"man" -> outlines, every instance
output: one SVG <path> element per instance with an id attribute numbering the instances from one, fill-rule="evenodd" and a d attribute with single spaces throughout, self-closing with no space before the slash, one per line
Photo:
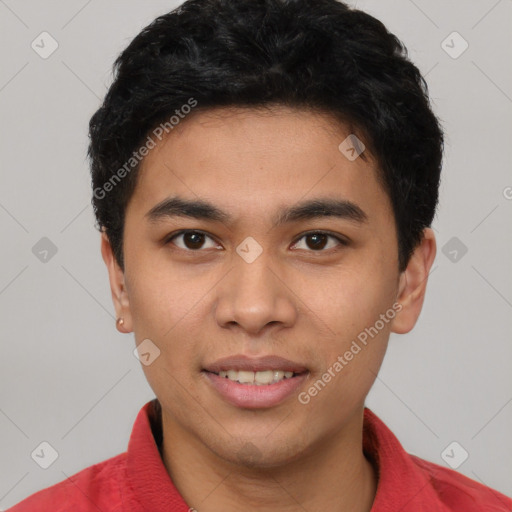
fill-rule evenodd
<path id="1" fill-rule="evenodd" d="M 452 471 L 406 453 L 391 431 L 363 404 L 382 363 L 390 333 L 410 332 L 420 313 L 437 245 L 431 226 L 437 203 L 443 144 L 442 130 L 430 107 L 425 83 L 398 40 L 377 19 L 334 0 L 190 0 L 145 28 L 116 60 L 116 79 L 90 124 L 93 201 L 120 332 L 134 333 L 142 368 L 157 398 L 143 406 L 136 420 L 127 452 L 91 467 L 15 506 L 12 511 L 260 511 L 511 511 L 512 499 Z"/>

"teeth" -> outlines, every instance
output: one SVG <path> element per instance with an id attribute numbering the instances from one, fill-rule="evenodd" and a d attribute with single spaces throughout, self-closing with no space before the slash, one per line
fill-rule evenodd
<path id="1" fill-rule="evenodd" d="M 220 371 L 218 376 L 243 384 L 266 385 L 275 383 L 285 379 L 291 378 L 293 376 L 293 372 L 289 371 L 273 370 L 268 370 L 255 372 L 249 371 L 243 371 L 230 370 L 226 371 Z"/>
<path id="2" fill-rule="evenodd" d="M 238 372 L 238 376 L 237 378 L 238 382 L 246 384 L 250 384 L 254 383 L 255 377 L 255 373 L 250 371 L 240 371 Z"/>
<path id="3" fill-rule="evenodd" d="M 274 373 L 280 373 L 269 370 L 266 371 L 262 371 L 255 373 L 255 383 L 258 384 L 270 384 L 273 380 L 277 380 L 278 379 L 274 379 Z M 284 377 L 284 372 L 281 372 L 283 375 Z"/>

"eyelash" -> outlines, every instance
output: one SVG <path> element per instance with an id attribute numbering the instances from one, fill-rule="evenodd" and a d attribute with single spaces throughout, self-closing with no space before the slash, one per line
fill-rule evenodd
<path id="1" fill-rule="evenodd" d="M 318 230 L 320 231 L 311 231 L 301 234 L 293 243 L 294 246 L 301 240 L 306 237 L 312 235 L 326 235 L 327 237 L 335 239 L 342 246 L 349 246 L 349 241 L 341 237 L 330 232 L 326 231 Z M 169 244 L 173 240 L 178 237 L 185 234 L 195 233 L 204 235 L 209 238 L 215 241 L 212 237 L 205 232 L 198 230 L 188 229 L 190 230 L 182 230 L 172 234 L 167 237 L 164 243 L 165 245 Z M 318 253 L 329 252 L 338 248 L 331 248 L 329 249 L 323 249 L 317 250 L 307 249 L 307 252 Z M 202 249 L 184 249 L 178 246 L 177 248 L 186 252 L 201 252 Z"/>

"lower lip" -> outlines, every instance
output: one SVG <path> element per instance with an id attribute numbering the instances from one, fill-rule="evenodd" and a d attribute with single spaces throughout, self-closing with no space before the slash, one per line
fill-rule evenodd
<path id="1" fill-rule="evenodd" d="M 307 377 L 307 372 L 290 378 L 284 379 L 276 383 L 265 385 L 241 384 L 211 372 L 203 371 L 209 381 L 220 395 L 227 401 L 237 407 L 255 409 L 272 407 L 279 404 L 295 393 Z"/>

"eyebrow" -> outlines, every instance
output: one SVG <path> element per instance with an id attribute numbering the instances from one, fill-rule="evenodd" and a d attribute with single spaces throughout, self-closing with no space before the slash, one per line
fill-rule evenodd
<path id="1" fill-rule="evenodd" d="M 365 224 L 368 220 L 367 214 L 357 205 L 350 201 L 342 199 L 318 198 L 319 199 L 308 200 L 283 209 L 273 220 L 273 227 L 301 220 L 308 220 L 325 217 L 334 217 Z M 231 215 L 205 200 L 190 200 L 177 197 L 168 197 L 149 210 L 145 216 L 150 223 L 157 223 L 162 220 L 178 217 L 185 217 L 199 220 L 216 221 L 228 224 L 232 219 Z"/>

